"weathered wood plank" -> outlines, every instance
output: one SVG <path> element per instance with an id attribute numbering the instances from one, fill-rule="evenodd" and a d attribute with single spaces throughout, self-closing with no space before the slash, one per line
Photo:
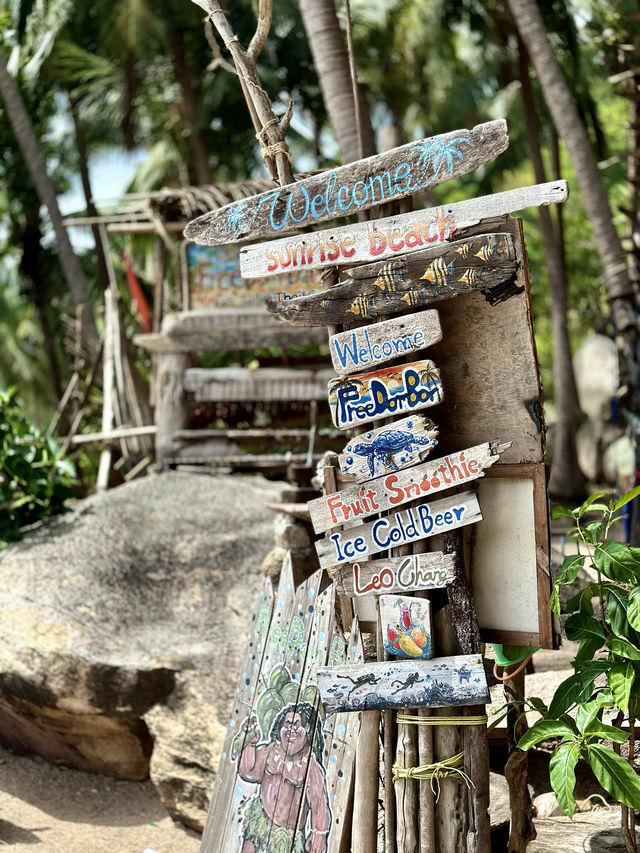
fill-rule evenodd
<path id="1" fill-rule="evenodd" d="M 481 654 L 435 658 L 429 661 L 394 661 L 359 664 L 317 670 L 316 677 L 323 704 L 328 712 L 380 709 L 397 709 L 421 707 L 446 707 L 464 705 L 486 704 L 490 699 Z"/>
<path id="2" fill-rule="evenodd" d="M 432 552 L 424 554 L 414 554 L 401 557 L 393 557 L 356 563 L 349 563 L 338 566 L 331 570 L 331 576 L 338 593 L 352 597 L 384 593 L 405 593 L 412 591 L 444 587 L 453 580 L 454 558 L 441 552 Z"/>
<path id="3" fill-rule="evenodd" d="M 497 462 L 503 446 L 496 442 L 486 443 L 474 447 L 369 481 L 365 484 L 350 486 L 330 495 L 325 495 L 308 503 L 308 507 L 315 532 L 320 533 L 338 525 L 390 509 L 420 498 L 470 482 L 484 475 L 484 470 Z"/>
<path id="4" fill-rule="evenodd" d="M 381 628 L 385 652 L 390 655 L 415 660 L 426 660 L 433 658 L 431 614 L 431 605 L 428 599 L 408 596 L 382 595 L 379 600 Z"/>
<path id="5" fill-rule="evenodd" d="M 353 375 L 329 382 L 329 405 L 334 425 L 341 430 L 405 412 L 423 409 L 440 403 L 443 395 L 439 372 L 432 361 L 425 360 L 405 365 L 393 366 L 369 373 Z"/>
<path id="6" fill-rule="evenodd" d="M 465 174 L 504 151 L 508 145 L 508 135 L 505 120 L 497 120 L 466 129 L 462 129 L 410 143 L 373 156 L 228 205 L 199 217 L 188 224 L 184 232 L 186 237 L 201 245 L 217 245 L 289 231 L 315 223 L 346 216 L 414 193 Z M 334 251 L 349 255 L 349 246 L 344 244 L 334 249 L 330 244 L 322 249 L 323 265 L 332 264 Z"/>
<path id="7" fill-rule="evenodd" d="M 241 248 L 240 259 L 242 273 L 245 278 L 280 273 L 282 260 L 308 268 L 336 265 L 376 262 L 437 246 L 461 237 L 464 232 L 485 220 L 500 218 L 529 207 L 535 207 L 564 202 L 568 196 L 568 186 L 565 180 L 516 189 L 373 221 L 317 231 L 309 235 L 295 235 L 266 243 Z M 319 249 L 330 242 L 337 247 L 330 258 Z M 348 253 L 341 255 L 341 247 L 348 247 Z"/>
<path id="8" fill-rule="evenodd" d="M 437 304 L 474 291 L 486 291 L 509 282 L 514 278 L 517 268 L 512 238 L 509 234 L 495 233 L 447 244 L 438 249 L 368 265 L 345 281 L 322 294 L 314 294 L 281 302 L 266 302 L 267 309 L 280 318 L 293 324 L 311 326 L 330 323 L 344 323 L 407 312 L 413 308 Z"/>
<path id="9" fill-rule="evenodd" d="M 330 355 L 336 372 L 341 375 L 347 375 L 367 367 L 372 367 L 421 350 L 441 340 L 442 334 L 437 311 L 429 310 L 336 334 L 329 338 Z"/>
<path id="10" fill-rule="evenodd" d="M 425 416 L 415 415 L 357 436 L 347 444 L 343 453 L 339 455 L 341 480 L 361 483 L 394 470 L 403 469 L 415 464 L 430 453 L 437 444 L 438 427 Z"/>
<path id="11" fill-rule="evenodd" d="M 194 393 L 197 401 L 248 401 L 325 400 L 327 382 L 332 373 L 329 369 L 311 370 L 283 368 L 258 368 L 254 370 L 246 368 L 190 368 L 184 372 L 184 390 Z"/>
<path id="12" fill-rule="evenodd" d="M 482 516 L 476 496 L 473 492 L 465 492 L 431 503 L 419 504 L 367 524 L 341 531 L 336 531 L 327 538 L 318 540 L 315 545 L 322 568 L 327 568 L 360 559 L 388 548 L 417 541 L 481 520 Z"/>

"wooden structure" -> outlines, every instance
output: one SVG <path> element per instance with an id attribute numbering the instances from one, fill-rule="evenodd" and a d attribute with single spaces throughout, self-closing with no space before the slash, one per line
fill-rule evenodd
<path id="1" fill-rule="evenodd" d="M 355 612 L 357 627 L 373 634 L 367 661 L 319 664 L 312 677 L 326 711 L 359 720 L 350 836 L 339 821 L 310 822 L 325 838 L 311 842 L 288 836 L 282 848 L 294 853 L 301 840 L 312 850 L 354 849 L 374 853 L 378 821 L 379 725 L 383 721 L 384 850 L 388 853 L 415 853 L 416 849 L 485 853 L 490 849 L 488 814 L 488 746 L 484 708 L 488 695 L 481 640 L 553 647 L 543 461 L 544 433 L 525 250 L 520 223 L 506 216 L 531 204 L 547 204 L 566 199 L 567 185 L 561 181 L 413 213 L 293 235 L 240 249 L 244 275 L 275 275 L 283 265 L 311 268 L 356 263 L 323 292 L 268 302 L 269 312 L 297 326 L 329 325 L 332 356 L 339 376 L 327 388 L 335 426 L 356 429 L 337 465 L 326 462 L 324 497 L 309 503 L 310 516 L 321 537 L 315 544 L 321 567 L 328 569 L 345 640 Z M 411 145 L 255 197 L 196 219 L 186 233 L 206 244 L 277 234 L 283 228 L 331 218 L 333 192 L 348 208 L 368 205 L 386 175 L 406 175 L 405 196 L 420 160 L 410 160 L 409 152 L 426 151 L 421 165 L 447 180 L 436 166 L 457 145 L 455 159 L 478 164 L 504 149 L 464 130 Z M 232 849 L 219 846 L 220 812 L 213 801 L 201 853 Z M 234 826 L 242 822 L 244 849 L 268 850 L 236 810 Z M 269 832 L 286 828 L 282 817 L 271 807 L 260 813 Z M 246 724 L 242 741 L 257 752 L 261 742 L 257 727 Z M 412 410 L 434 405 L 436 425 Z M 298 754 L 293 746 L 285 754 L 285 766 Z M 438 459 L 423 459 L 438 443 Z M 310 829 L 306 817 L 298 822 L 298 831 Z M 249 751 L 247 769 L 259 760 Z M 435 780 L 441 797 L 430 795 Z"/>
<path id="2" fill-rule="evenodd" d="M 182 464 L 211 464 L 252 469 L 259 468 L 284 471 L 288 465 L 310 466 L 323 450 L 334 446 L 332 430 L 320 427 L 327 411 L 326 383 L 332 375 L 320 357 L 302 369 L 288 366 L 287 348 L 314 347 L 326 340 L 322 330 L 305 331 L 286 325 L 264 313 L 264 301 L 314 293 L 320 286 L 316 272 L 285 273 L 277 278 L 247 281 L 240 274 L 238 248 L 226 246 L 203 249 L 186 241 L 181 233 L 192 216 L 273 188 L 272 181 L 246 181 L 241 183 L 174 190 L 124 197 L 114 212 L 96 217 L 74 217 L 66 220 L 66 226 L 100 225 L 106 246 L 106 233 L 156 234 L 151 332 L 135 335 L 134 342 L 150 353 L 152 370 L 151 403 L 155 410 L 155 456 L 157 468 Z M 268 367 L 255 370 L 236 368 L 197 368 L 198 354 L 223 350 L 239 353 L 267 349 L 272 353 Z M 229 428 L 203 429 L 190 427 L 193 411 L 208 412 L 211 421 L 237 409 L 237 419 L 250 424 L 246 432 L 230 423 Z M 271 429 L 263 426 L 265 408 L 281 414 L 291 402 L 298 410 L 297 421 L 288 428 Z"/>

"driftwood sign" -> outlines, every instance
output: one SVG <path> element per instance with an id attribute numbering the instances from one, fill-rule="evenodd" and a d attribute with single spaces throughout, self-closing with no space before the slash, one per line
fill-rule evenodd
<path id="1" fill-rule="evenodd" d="M 414 554 L 403 557 L 395 557 L 341 565 L 333 568 L 331 574 L 337 593 L 351 597 L 387 593 L 399 593 L 444 587 L 453 581 L 454 556 L 440 552 L 431 552 L 424 554 Z"/>
<path id="2" fill-rule="evenodd" d="M 374 319 L 380 315 L 402 313 L 416 307 L 424 307 L 475 291 L 486 291 L 512 281 L 517 269 L 513 240 L 509 234 L 486 234 L 440 247 L 437 253 L 431 251 L 363 267 L 353 271 L 353 278 L 326 291 L 281 302 L 266 302 L 267 309 L 284 320 L 301 325 L 321 325 L 327 323 L 348 323 L 356 319 Z"/>
<path id="3" fill-rule="evenodd" d="M 316 223 L 349 215 L 409 195 L 465 174 L 504 151 L 508 145 L 508 135 L 505 120 L 496 120 L 469 129 L 464 129 L 410 143 L 373 156 L 228 205 L 199 217 L 188 224 L 184 232 L 186 237 L 202 245 L 217 245 L 289 231 Z M 329 265 L 335 261 L 334 251 L 346 259 L 351 253 L 346 239 L 336 247 L 328 244 L 317 246 L 317 265 Z"/>
<path id="4" fill-rule="evenodd" d="M 396 366 L 365 374 L 356 374 L 329 382 L 329 405 L 334 425 L 340 429 L 345 429 L 389 416 L 426 408 L 438 404 L 442 399 L 443 395 L 439 372 L 432 361 L 425 360 L 405 365 Z"/>
<path id="5" fill-rule="evenodd" d="M 370 481 L 361 485 L 351 485 L 338 492 L 323 496 L 308 503 L 308 507 L 315 532 L 320 533 L 344 523 L 394 508 L 408 502 L 470 482 L 484 475 L 484 471 L 498 460 L 502 446 L 495 442 L 483 444 L 394 473 Z"/>
<path id="6" fill-rule="evenodd" d="M 316 670 L 316 680 L 324 707 L 328 713 L 380 709 L 398 709 L 418 707 L 447 707 L 465 705 L 485 704 L 489 702 L 489 694 L 481 654 L 434 658 L 429 661 L 394 661 L 370 663 Z"/>
<path id="7" fill-rule="evenodd" d="M 246 278 L 279 274 L 289 266 L 310 268 L 326 266 L 374 262 L 437 246 L 460 236 L 463 231 L 477 225 L 483 220 L 501 217 L 528 208 L 564 202 L 568 196 L 567 181 L 556 181 L 508 191 L 373 221 L 317 231 L 307 235 L 295 235 L 266 243 L 242 247 L 240 251 L 241 274 Z M 331 245 L 331 258 L 328 250 Z"/>
<path id="8" fill-rule="evenodd" d="M 399 318 L 391 319 L 374 325 L 366 326 L 333 335 L 328 339 L 332 362 L 337 374 L 347 375 L 367 367 L 372 367 L 421 350 L 441 340 L 442 334 L 437 311 L 429 310 Z"/>
<path id="9" fill-rule="evenodd" d="M 339 462 L 342 481 L 363 482 L 387 472 L 394 471 L 413 465 L 429 454 L 437 444 L 438 427 L 425 416 L 415 415 L 357 436 L 346 445 L 345 450 L 339 457 Z"/>
<path id="10" fill-rule="evenodd" d="M 432 646 L 431 605 L 428 599 L 407 596 L 381 595 L 379 601 L 380 624 L 385 652 L 390 655 L 415 660 L 419 659 L 427 660 L 432 658 Z"/>
<path id="11" fill-rule="evenodd" d="M 348 657 L 344 639 L 335 626 L 333 588 L 319 592 L 322 573 L 317 572 L 296 590 L 289 557 L 284 564 L 277 591 L 272 590 L 270 581 L 265 581 L 255 611 L 212 799 L 201 847 L 202 853 L 238 853 L 239 849 L 286 850 L 309 849 L 313 837 L 322 836 L 322 853 L 338 853 L 341 847 L 359 724 L 353 715 L 325 718 L 314 678 L 315 666 L 343 665 Z M 351 636 L 349 646 L 358 659 L 359 637 Z"/>
<path id="12" fill-rule="evenodd" d="M 315 542 L 321 568 L 327 568 L 360 559 L 368 555 L 443 533 L 481 520 L 482 516 L 476 495 L 469 491 L 442 499 L 431 504 L 423 503 L 379 519 L 373 522 L 333 533 L 327 538 Z"/>

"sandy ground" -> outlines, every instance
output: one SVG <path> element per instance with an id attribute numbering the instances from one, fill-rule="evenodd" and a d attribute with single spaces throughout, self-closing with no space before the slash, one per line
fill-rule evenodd
<path id="1" fill-rule="evenodd" d="M 120 781 L 52 765 L 38 758 L 14 755 L 0 748 L 0 846 L 11 847 L 11 853 L 128 853 L 198 853 L 201 837 L 173 822 L 168 816 L 150 782 L 138 783 Z"/>

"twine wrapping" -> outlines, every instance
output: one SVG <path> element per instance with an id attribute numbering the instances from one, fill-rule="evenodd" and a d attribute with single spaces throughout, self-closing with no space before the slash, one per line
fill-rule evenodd
<path id="1" fill-rule="evenodd" d="M 396 714 L 396 722 L 399 724 L 406 724 L 432 726 L 439 726 L 452 725 L 459 726 L 486 725 L 488 721 L 487 715 L 467 716 L 431 716 L 425 717 L 406 714 Z"/>
<path id="2" fill-rule="evenodd" d="M 463 781 L 469 788 L 474 787 L 470 778 L 462 769 L 464 753 L 461 752 L 443 761 L 430 764 L 406 768 L 394 763 L 392 770 L 393 774 L 392 778 L 393 782 L 403 779 L 429 780 L 436 802 L 439 798 L 440 788 L 440 779 L 447 778 L 454 778 L 458 781 Z"/>

